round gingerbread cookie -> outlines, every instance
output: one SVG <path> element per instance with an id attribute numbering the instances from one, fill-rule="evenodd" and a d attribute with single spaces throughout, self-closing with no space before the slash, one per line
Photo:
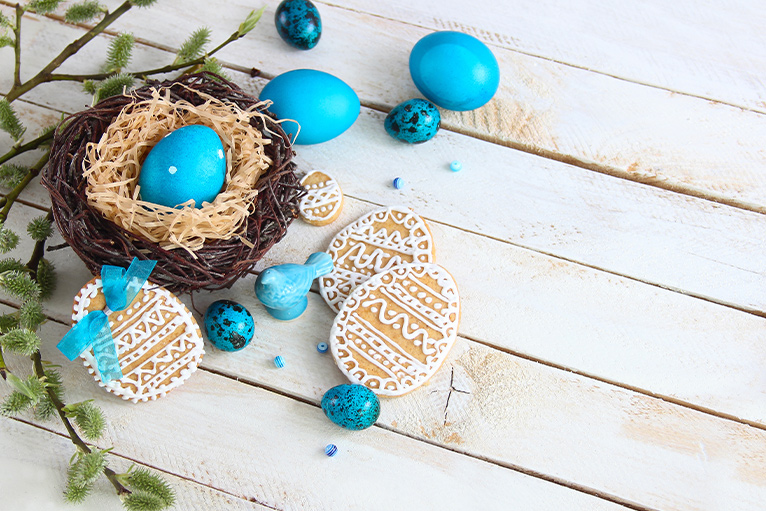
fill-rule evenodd
<path id="1" fill-rule="evenodd" d="M 307 190 L 307 194 L 301 199 L 299 210 L 301 217 L 308 223 L 319 226 L 329 224 L 339 217 L 343 204 L 343 195 L 340 187 L 335 179 L 320 171 L 314 170 L 301 179 L 300 184 Z"/>
<path id="2" fill-rule="evenodd" d="M 346 300 L 334 321 L 330 336 L 330 345 L 337 365 L 350 380 L 365 385 L 377 394 L 384 396 L 400 396 L 424 384 L 442 365 L 457 337 L 460 315 L 460 305 L 457 287 L 453 277 L 440 265 L 415 263 L 398 266 L 372 277 L 355 289 Z"/>
<path id="3" fill-rule="evenodd" d="M 398 207 L 390 207 L 373 211 L 345 228 L 334 237 L 328 250 L 333 260 L 334 266 L 333 271 L 320 279 L 320 293 L 331 308 L 338 312 L 343 302 L 355 288 L 373 275 L 383 272 L 397 265 L 408 263 L 430 263 L 434 261 L 434 243 L 430 232 L 424 220 L 409 209 Z"/>
<path id="4" fill-rule="evenodd" d="M 147 281 L 128 308 L 122 311 L 111 312 L 108 317 L 123 377 L 105 383 L 100 379 L 92 349 L 86 350 L 81 356 L 89 372 L 100 386 L 124 399 L 134 402 L 152 400 L 164 396 L 171 390 L 184 383 L 197 368 L 204 354 L 203 341 L 200 329 L 193 315 L 177 297 L 164 288 Z M 102 279 L 94 278 L 83 287 L 74 300 L 72 320 L 75 325 L 90 311 L 104 309 L 106 302 L 102 290 Z"/>

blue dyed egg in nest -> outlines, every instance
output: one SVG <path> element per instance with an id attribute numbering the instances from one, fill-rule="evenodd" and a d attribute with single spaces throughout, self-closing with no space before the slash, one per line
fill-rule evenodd
<path id="1" fill-rule="evenodd" d="M 380 414 L 380 403 L 378 397 L 364 385 L 354 384 L 342 384 L 327 391 L 322 398 L 321 405 L 326 416 L 337 425 L 350 430 L 360 430 L 368 428 L 375 423 Z"/>
<path id="2" fill-rule="evenodd" d="M 429 140 L 435 136 L 440 126 L 440 114 L 435 104 L 423 99 L 412 99 L 395 106 L 385 119 L 385 128 L 389 135 L 399 140 L 413 144 L 421 143 Z"/>
<path id="3" fill-rule="evenodd" d="M 321 18 L 315 5 L 310 0 L 284 0 L 277 8 L 275 15 L 275 24 L 280 37 L 289 45 L 302 50 L 308 50 L 316 46 L 322 34 L 322 27 Z"/>
<path id="4" fill-rule="evenodd" d="M 254 320 L 249 311 L 242 305 L 236 302 L 228 300 L 220 300 L 211 304 L 206 311 L 204 319 L 205 327 L 208 339 L 215 347 L 224 351 L 237 351 L 242 349 L 250 343 L 254 334 Z"/>

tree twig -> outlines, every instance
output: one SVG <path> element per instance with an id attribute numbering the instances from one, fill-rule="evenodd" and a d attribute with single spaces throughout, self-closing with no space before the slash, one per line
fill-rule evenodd
<path id="1" fill-rule="evenodd" d="M 64 410 L 65 405 L 51 388 L 46 387 L 47 394 L 56 409 L 61 420 L 73 444 L 79 449 L 86 454 L 91 452 L 90 448 L 80 437 L 72 425 Z M 119 481 L 117 473 L 106 466 L 102 471 L 120 496 L 130 494 L 130 490 Z M 45 377 L 44 369 L 40 352 L 38 350 L 31 356 L 34 366 L 36 376 L 39 378 Z"/>
<path id="2" fill-rule="evenodd" d="M 51 130 L 43 134 L 29 142 L 20 146 L 16 146 L 0 157 L 0 165 L 20 154 L 36 149 L 53 138 L 55 130 Z"/>
<path id="3" fill-rule="evenodd" d="M 39 73 L 29 80 L 23 83 L 15 84 L 5 97 L 9 103 L 16 99 L 38 85 L 47 81 L 54 70 L 61 66 L 67 59 L 78 52 L 82 47 L 112 24 L 122 15 L 130 9 L 132 5 L 130 1 L 126 1 L 114 11 L 106 15 L 100 22 L 78 39 L 71 43 L 44 68 Z"/>
<path id="4" fill-rule="evenodd" d="M 19 184 L 4 197 L 0 199 L 0 205 L 2 205 L 2 210 L 0 210 L 0 223 L 4 223 L 13 204 L 20 194 L 45 165 L 48 161 L 50 155 L 48 151 L 40 160 L 27 171 L 27 173 Z"/>
<path id="5" fill-rule="evenodd" d="M 17 87 L 21 85 L 20 74 L 21 52 L 21 21 L 23 16 L 24 10 L 18 2 L 15 7 L 15 12 L 16 18 L 13 30 L 15 36 L 14 47 L 15 60 L 14 63 L 14 83 L 13 87 Z"/>

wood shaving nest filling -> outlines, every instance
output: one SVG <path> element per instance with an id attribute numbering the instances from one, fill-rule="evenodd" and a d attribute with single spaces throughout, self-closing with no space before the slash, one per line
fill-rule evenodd
<path id="1" fill-rule="evenodd" d="M 257 195 L 256 183 L 272 162 L 264 152 L 264 146 L 271 142 L 249 123 L 252 117 L 264 115 L 256 110 L 261 104 L 254 105 L 245 111 L 232 104 L 226 104 L 209 95 L 196 91 L 206 102 L 196 107 L 185 100 L 173 101 L 167 88 L 153 89 L 152 99 L 130 103 L 117 116 L 97 143 L 88 143 L 83 164 L 84 175 L 87 179 L 86 192 L 89 206 L 114 223 L 167 249 L 181 248 L 192 253 L 210 239 L 229 239 L 236 236 L 249 216 L 254 212 Z M 224 188 L 211 203 L 205 202 L 199 210 L 187 202 L 183 207 L 171 208 L 139 200 L 138 178 L 141 165 L 151 149 L 167 134 L 181 127 L 195 124 L 209 126 L 220 136 L 225 151 L 227 166 Z"/>

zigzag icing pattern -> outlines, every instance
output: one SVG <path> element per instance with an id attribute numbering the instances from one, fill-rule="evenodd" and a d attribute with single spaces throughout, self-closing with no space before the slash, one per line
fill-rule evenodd
<path id="1" fill-rule="evenodd" d="M 422 218 L 408 209 L 396 207 L 378 209 L 362 217 L 336 235 L 331 242 L 328 252 L 333 257 L 334 271 L 320 279 L 320 292 L 332 310 L 339 311 L 343 302 L 355 288 L 373 275 L 386 271 L 395 266 L 407 263 L 433 263 L 433 242 L 431 234 Z"/>
<path id="2" fill-rule="evenodd" d="M 123 378 L 105 383 L 100 380 L 92 350 L 88 350 L 81 355 L 83 362 L 100 386 L 124 399 L 134 402 L 153 400 L 166 394 L 183 383 L 197 368 L 204 353 L 203 342 L 199 326 L 190 312 L 178 298 L 164 288 L 147 282 L 129 308 L 123 311 L 114 312 L 109 316 Z M 87 284 L 75 298 L 72 319 L 75 324 L 88 313 L 87 309 L 93 299 L 101 293 L 101 279 L 95 279 Z"/>
<path id="3" fill-rule="evenodd" d="M 342 204 L 342 192 L 340 187 L 335 179 L 319 171 L 315 170 L 306 175 L 300 182 L 307 189 L 307 194 L 301 200 L 299 208 L 300 213 L 305 220 L 309 222 L 322 222 L 329 218 L 333 217 Z M 321 181 L 310 184 L 306 183 L 317 180 Z"/>
<path id="4" fill-rule="evenodd" d="M 443 268 L 435 264 L 420 264 L 416 263 L 398 266 L 372 277 L 353 291 L 344 303 L 334 322 L 330 337 L 330 345 L 338 367 L 351 381 L 361 383 L 380 395 L 397 396 L 407 393 L 425 383 L 438 369 L 446 358 L 456 338 L 460 314 L 459 295 L 453 277 Z"/>

